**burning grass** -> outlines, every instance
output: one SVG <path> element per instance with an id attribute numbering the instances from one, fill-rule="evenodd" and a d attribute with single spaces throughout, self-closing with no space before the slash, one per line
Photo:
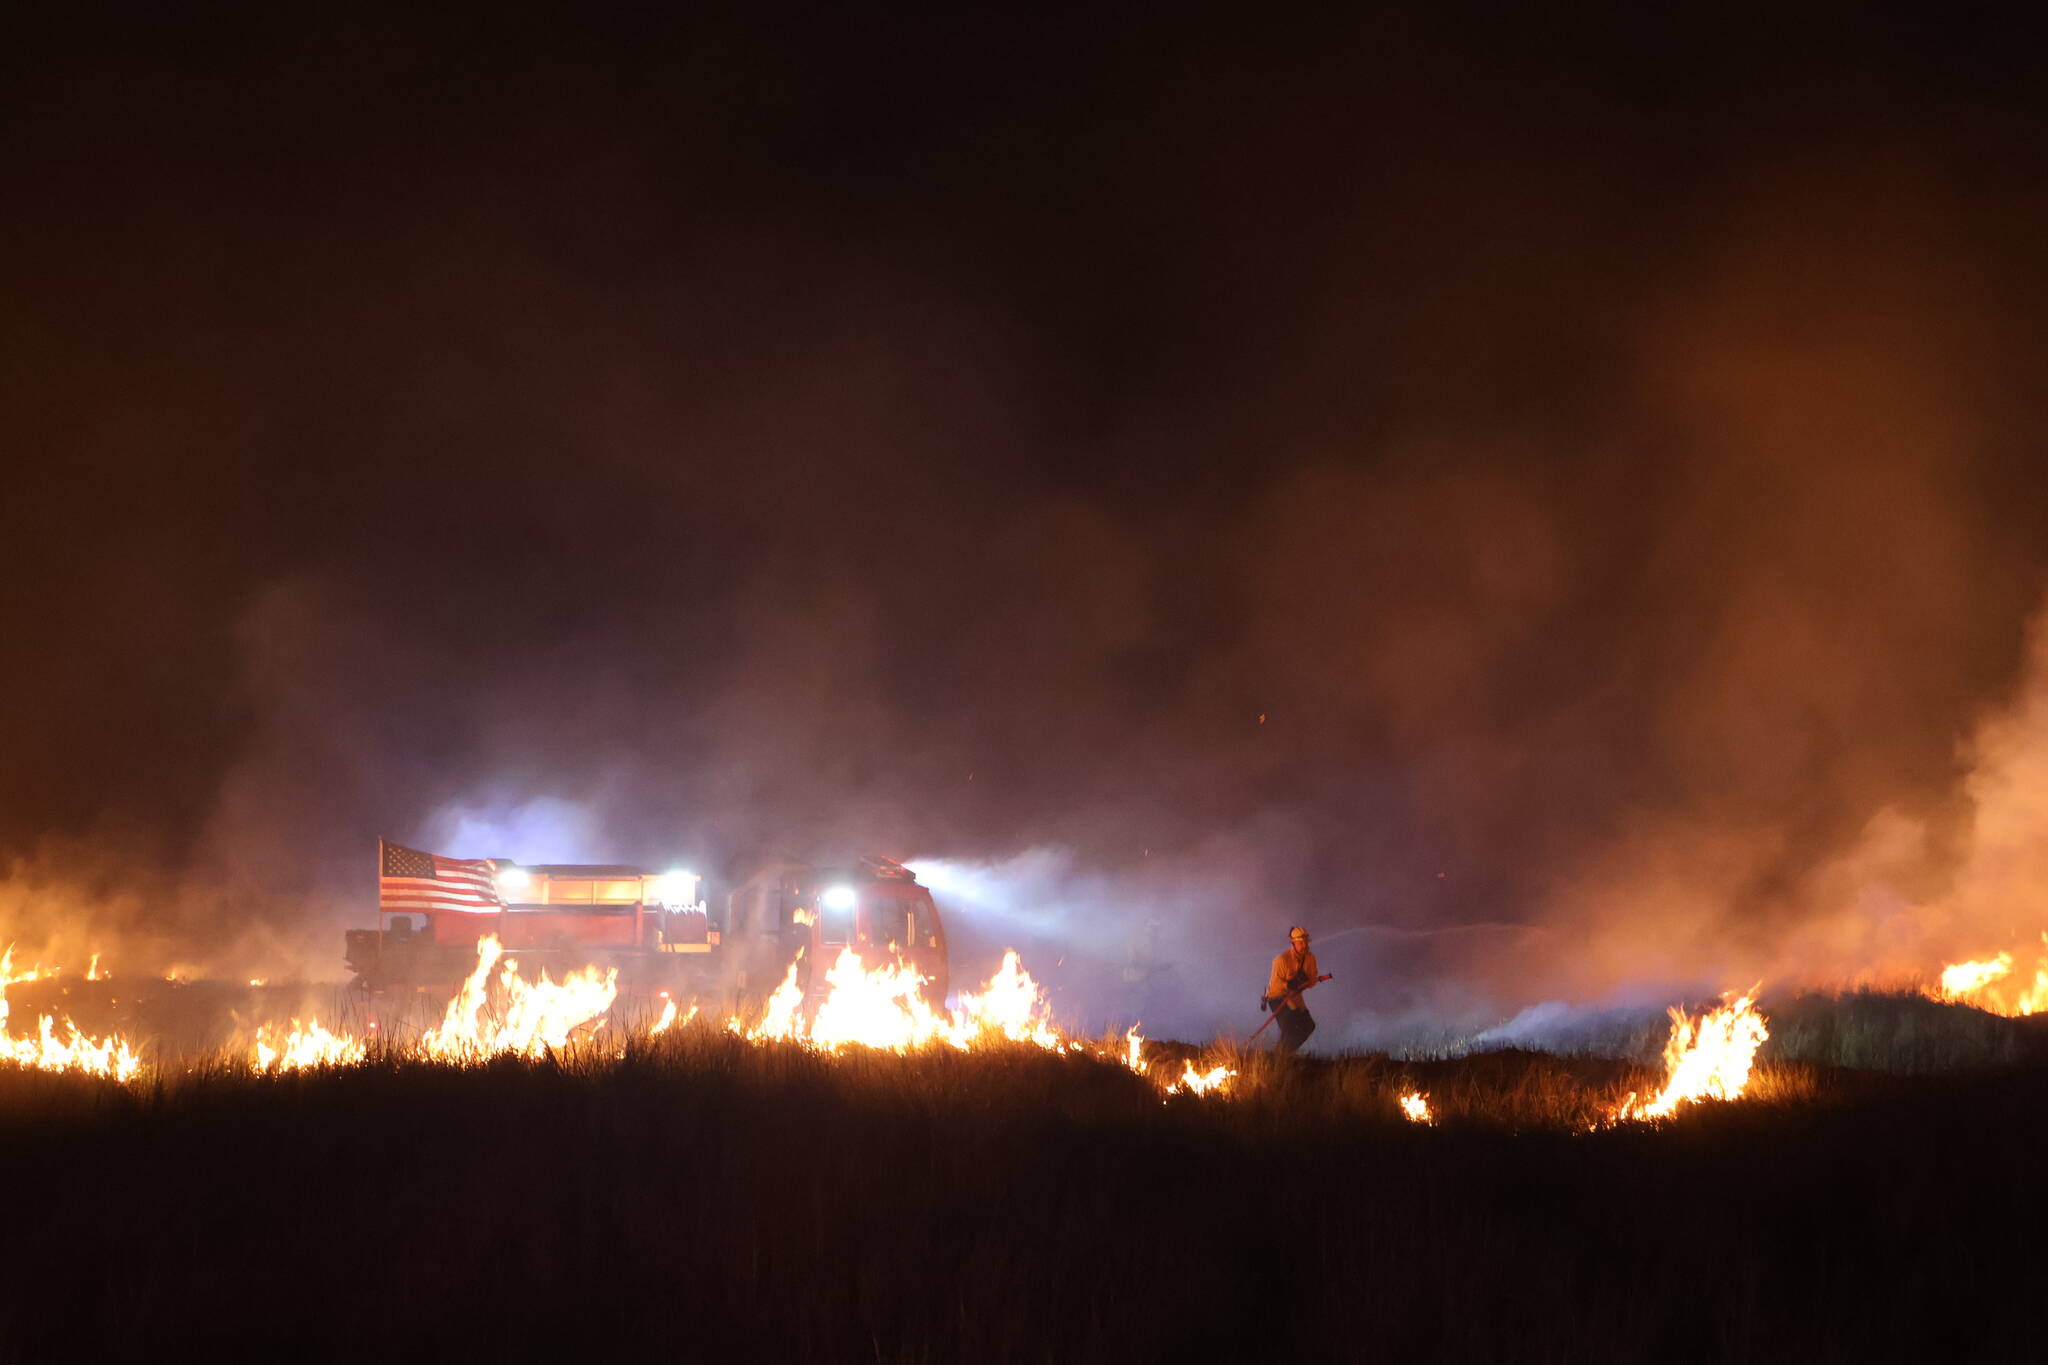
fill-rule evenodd
<path id="1" fill-rule="evenodd" d="M 1090 1039 L 1067 1034 L 1053 1021 L 1043 992 L 1012 952 L 981 990 L 964 992 L 952 1012 L 932 1008 L 919 993 L 919 978 L 896 962 L 869 966 L 845 952 L 825 974 L 830 994 L 807 1005 L 795 971 L 746 1019 L 669 999 L 626 1001 L 619 996 L 615 974 L 592 969 L 530 980 L 486 937 L 470 976 L 444 1005 L 424 993 L 387 999 L 371 1014 L 344 996 L 342 1014 L 278 1020 L 275 1001 L 252 1021 L 232 1009 L 233 1037 L 216 1045 L 168 1047 L 161 1037 L 139 1045 L 121 1031 L 91 1037 L 65 1014 L 39 1010 L 37 1035 L 1 1035 L 0 1063 L 175 1084 L 181 1074 L 242 1066 L 271 1071 L 417 1061 L 476 1066 L 507 1055 L 602 1067 L 648 1041 L 723 1019 L 722 1030 L 755 1046 L 793 1045 L 825 1056 L 1020 1046 L 1111 1062 L 1149 1081 L 1163 1098 L 1249 1095 L 1271 1086 L 1278 1074 L 1268 1058 L 1227 1039 L 1200 1048 L 1146 1043 L 1136 1027 L 1120 1038 Z M 1692 1103 L 1784 1091 L 1785 1063 L 1806 1060 L 1864 1068 L 1924 1070 L 1972 1062 L 2018 1060 L 2036 1021 L 2006 1019 L 1913 992 L 1879 995 L 1865 992 L 1843 997 L 1796 996 L 1768 1007 L 1778 1025 L 1748 996 L 1694 1014 L 1674 1007 L 1662 1039 L 1662 1075 L 1588 1062 L 1574 1075 L 1525 1069 L 1516 1083 L 1482 1096 L 1446 1088 L 1432 1104 L 1417 1090 L 1373 1094 L 1368 1104 L 1423 1123 L 1476 1121 L 1581 1131 L 1617 1121 L 1665 1121 Z M 1654 1035 L 1616 1010 L 1588 1016 L 1606 1043 L 1579 1029 L 1558 1036 L 1567 1048 L 1646 1060 Z M 8 1008 L 6 986 L 54 989 L 60 974 L 35 968 L 0 977 L 0 1012 Z M 103 996 L 118 988 L 94 969 L 85 976 Z M 201 995 L 197 984 L 171 982 L 172 996 Z M 1532 1076 L 1547 1081 L 1541 1097 L 1524 1094 Z"/>

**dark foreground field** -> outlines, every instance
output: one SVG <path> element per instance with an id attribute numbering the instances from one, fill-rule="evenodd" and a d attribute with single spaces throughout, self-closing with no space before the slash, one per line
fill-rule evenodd
<path id="1" fill-rule="evenodd" d="M 822 1361 L 1507 1360 L 2026 1360 L 2040 1353 L 2048 1070 L 2038 1062 L 1910 1078 L 1794 1065 L 1760 1078 L 1764 1099 L 1692 1110 L 1665 1127 L 1571 1132 L 1584 1103 L 1632 1083 L 1627 1066 L 1514 1053 L 1408 1066 L 1361 1058 L 1252 1071 L 1234 1101 L 1172 1100 L 1117 1066 L 1034 1052 L 825 1060 L 700 1033 L 606 1066 L 505 1063 L 470 1072 L 401 1065 L 269 1080 L 224 1072 L 136 1090 L 0 1069 L 0 1357 L 24 1361 L 199 1354 L 221 1359 L 474 1359 Z M 1453 1112 L 1439 1128 L 1405 1123 L 1391 1101 L 1412 1080 Z"/>

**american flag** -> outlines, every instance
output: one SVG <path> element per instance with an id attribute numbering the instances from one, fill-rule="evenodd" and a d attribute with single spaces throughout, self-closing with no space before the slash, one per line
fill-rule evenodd
<path id="1" fill-rule="evenodd" d="M 489 859 L 464 860 L 443 857 L 380 840 L 380 911 L 386 913 L 412 913 L 442 911 L 494 913 L 503 907 L 495 882 L 495 864 Z"/>

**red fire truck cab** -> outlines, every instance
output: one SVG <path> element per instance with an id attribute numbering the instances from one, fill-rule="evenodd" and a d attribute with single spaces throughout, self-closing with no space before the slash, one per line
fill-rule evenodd
<path id="1" fill-rule="evenodd" d="M 943 922 L 930 892 L 909 869 L 887 858 L 864 856 L 839 865 L 780 861 L 767 864 L 731 892 L 723 925 L 723 950 L 730 955 L 735 987 L 745 997 L 772 992 L 795 962 L 799 980 L 814 999 L 826 989 L 825 973 L 849 947 L 870 968 L 901 959 L 925 978 L 920 992 L 935 1006 L 943 1003 L 949 984 L 947 944 Z"/>

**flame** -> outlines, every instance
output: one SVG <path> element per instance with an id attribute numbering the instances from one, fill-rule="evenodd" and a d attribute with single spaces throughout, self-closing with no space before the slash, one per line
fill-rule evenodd
<path id="1" fill-rule="evenodd" d="M 2044 956 L 2036 968 L 2031 987 L 2019 996 L 2014 1003 L 2014 1013 L 2022 1016 L 2031 1015 L 2038 1012 L 2048 1011 L 2048 954 Z"/>
<path id="2" fill-rule="evenodd" d="M 778 1040 L 796 1040 L 802 1038 L 804 1025 L 800 1016 L 804 993 L 797 981 L 797 964 L 791 963 L 782 982 L 768 1000 L 761 1021 L 752 1029 L 744 1028 L 736 1016 L 727 1022 L 731 1031 L 755 1042 Z"/>
<path id="3" fill-rule="evenodd" d="M 1032 1035 L 1037 1015 L 1033 1006 L 1043 1006 L 1035 985 L 1019 966 L 992 979 L 986 995 L 963 997 L 963 1020 L 950 1019 L 933 1009 L 921 993 L 926 977 L 900 958 L 871 967 L 850 947 L 843 949 L 825 975 L 826 992 L 813 1013 L 805 1015 L 805 994 L 797 979 L 798 966 L 793 962 L 765 1005 L 760 1021 L 749 1029 L 732 1019 L 728 1027 L 752 1041 L 792 1040 L 830 1054 L 854 1045 L 899 1052 L 943 1042 L 964 1048 L 983 1030 Z M 1011 969 L 1015 954 L 1008 954 L 1004 966 Z M 1054 1036 L 1049 1046 L 1061 1045 Z"/>
<path id="4" fill-rule="evenodd" d="M 996 1034 L 1012 1042 L 1029 1043 L 1057 1052 L 1065 1045 L 1051 1021 L 1050 1011 L 1042 990 L 1022 965 L 1019 954 L 1013 949 L 1006 950 L 1001 966 L 980 994 L 962 994 L 959 999 L 960 1024 L 952 1041 L 964 1046 L 964 1040 L 958 1036 L 963 1027 L 981 1035 Z"/>
<path id="5" fill-rule="evenodd" d="M 544 971 L 538 982 L 530 982 L 518 975 L 516 960 L 506 958 L 495 982 L 500 1003 L 492 1008 L 490 974 L 503 955 L 502 944 L 495 934 L 478 941 L 478 963 L 448 1006 L 441 1025 L 421 1038 L 417 1051 L 433 1061 L 471 1062 L 506 1054 L 534 1057 L 566 1047 L 573 1035 L 588 1028 L 593 1033 L 617 996 L 616 967 L 602 972 L 593 967 L 571 972 L 558 984 Z"/>
<path id="6" fill-rule="evenodd" d="M 754 1042 L 789 1041 L 832 1055 L 852 1045 L 903 1053 L 929 1046 L 950 1046 L 963 1050 L 989 1045 L 1024 1044 L 1055 1052 L 1088 1053 L 1117 1062 L 1139 1075 L 1150 1074 L 1138 1026 L 1127 1029 L 1121 1049 L 1065 1037 L 1055 1025 L 1043 989 L 1029 974 L 1015 950 L 1006 950 L 1001 966 L 980 992 L 963 992 L 952 1014 L 933 1008 L 920 992 L 926 978 L 900 958 L 870 966 L 852 948 L 846 948 L 826 974 L 826 989 L 814 1012 L 807 1015 L 805 995 L 792 964 L 751 1028 L 735 1016 L 726 1023 L 730 1032 Z M 1166 1094 L 1212 1095 L 1224 1091 L 1236 1073 L 1223 1064 L 1202 1070 L 1189 1060 L 1179 1078 L 1164 1085 Z"/>
<path id="7" fill-rule="evenodd" d="M 1993 959 L 1955 963 L 1944 968 L 1941 974 L 1941 993 L 1952 1000 L 1973 992 L 2010 973 L 2013 958 L 2010 952 L 2003 952 Z"/>
<path id="8" fill-rule="evenodd" d="M 271 1025 L 259 1027 L 253 1050 L 253 1064 L 257 1069 L 286 1071 L 310 1068 L 351 1065 L 363 1061 L 367 1050 L 363 1041 L 330 1032 L 315 1019 L 303 1025 L 294 1017 L 289 1034 L 273 1041 Z"/>
<path id="9" fill-rule="evenodd" d="M 87 1036 L 68 1018 L 63 1021 L 61 1037 L 57 1021 L 47 1014 L 39 1017 L 37 1035 L 31 1038 L 17 1038 L 8 1033 L 9 1006 L 6 999 L 6 986 L 18 982 L 27 982 L 56 974 L 34 966 L 21 976 L 12 974 L 13 949 L 11 945 L 0 953 L 0 1060 L 28 1068 L 59 1071 L 76 1071 L 126 1082 L 139 1076 L 142 1064 L 131 1043 L 115 1034 L 99 1040 Z"/>
<path id="10" fill-rule="evenodd" d="M 1228 1083 L 1237 1073 L 1226 1066 L 1219 1064 L 1206 1071 L 1198 1070 L 1193 1060 L 1185 1060 L 1181 1077 L 1166 1084 L 1164 1090 L 1165 1095 L 1188 1094 L 1199 1096 L 1223 1093 L 1227 1089 Z M 1112 1050 L 1101 1051 L 1098 1055 L 1119 1062 L 1136 1075 L 1150 1075 L 1150 1065 L 1143 1055 L 1144 1039 L 1137 1024 L 1132 1024 L 1124 1035 L 1124 1047 L 1120 1053 Z"/>
<path id="11" fill-rule="evenodd" d="M 616 998 L 616 970 L 581 969 L 556 982 L 545 971 L 536 983 L 518 976 L 516 960 L 505 957 L 496 935 L 479 940 L 477 962 L 445 1012 L 441 1024 L 401 1052 L 415 1059 L 470 1064 L 507 1054 L 534 1057 L 566 1047 L 579 1033 L 594 1032 Z M 368 1057 L 368 1040 L 330 1031 L 316 1020 L 304 1023 L 294 1018 L 288 1031 L 269 1025 L 260 1026 L 251 1055 L 255 1067 L 266 1072 L 356 1064 Z M 653 1031 L 656 1035 L 677 1023 L 677 1008 L 672 999 Z M 694 1005 L 683 1023 L 697 1014 Z"/>
<path id="12" fill-rule="evenodd" d="M 1006 950 L 1001 966 L 980 992 L 963 992 L 951 1014 L 933 1007 L 921 992 L 927 978 L 898 955 L 871 966 L 851 947 L 843 949 L 825 976 L 826 988 L 814 1011 L 806 1015 L 806 1000 L 793 963 L 751 1028 L 736 1017 L 728 1020 L 728 1030 L 753 1042 L 793 1041 L 826 1053 L 836 1053 L 851 1045 L 900 1052 L 945 1044 L 961 1050 L 1001 1043 L 1026 1044 L 1057 1052 L 1088 1052 L 1089 1045 L 1062 1035 L 1054 1023 L 1045 995 L 1014 950 Z M 1142 1040 L 1134 1027 L 1127 1036 L 1125 1054 L 1106 1053 L 1143 1075 Z"/>
<path id="13" fill-rule="evenodd" d="M 39 1017 L 38 1036 L 27 1040 L 0 1035 L 0 1061 L 10 1061 L 28 1068 L 62 1071 L 78 1071 L 123 1082 L 134 1080 L 140 1073 L 141 1062 L 128 1041 L 114 1034 L 99 1040 L 84 1035 L 68 1018 L 64 1022 L 65 1035 L 59 1038 L 55 1021 L 47 1014 Z"/>
<path id="14" fill-rule="evenodd" d="M 1404 1116 L 1411 1121 L 1424 1124 L 1434 1124 L 1434 1118 L 1429 1107 L 1427 1093 L 1410 1092 L 1399 1097 L 1399 1105 Z"/>
<path id="15" fill-rule="evenodd" d="M 807 907 L 799 906 L 793 912 L 792 917 L 794 924 L 806 926 L 816 926 L 817 920 L 815 912 Z"/>
<path id="16" fill-rule="evenodd" d="M 1011 949 L 980 991 L 964 992 L 951 1012 L 935 1007 L 924 995 L 927 979 L 893 950 L 886 961 L 870 964 L 848 947 L 824 974 L 824 988 L 816 1002 L 808 1001 L 794 962 L 751 1028 L 732 1018 L 727 1027 L 752 1042 L 787 1040 L 830 1055 L 856 1045 L 897 1052 L 937 1046 L 966 1050 L 986 1046 L 1021 1045 L 1103 1058 L 1153 1080 L 1167 1094 L 1213 1095 L 1226 1090 L 1235 1073 L 1223 1064 L 1203 1069 L 1190 1059 L 1175 1080 L 1147 1065 L 1140 1028 L 1129 1027 L 1119 1045 L 1070 1038 L 1056 1026 L 1044 990 Z M 584 967 L 557 981 L 544 972 L 536 982 L 524 979 L 496 936 L 480 939 L 474 966 L 447 1005 L 439 1024 L 412 1042 L 377 1042 L 378 1055 L 467 1066 L 502 1055 L 534 1057 L 567 1047 L 600 1031 L 617 997 L 617 971 Z M 55 975 L 40 965 L 16 974 L 11 947 L 0 959 L 0 1062 L 83 1071 L 130 1081 L 142 1070 L 133 1046 L 120 1036 L 93 1040 L 69 1022 L 44 1017 L 33 1040 L 8 1036 L 5 985 Z M 261 1024 L 246 1056 L 254 1069 L 271 1073 L 362 1064 L 380 1033 L 374 1019 L 360 1036 L 295 1017 L 288 1024 Z M 647 1035 L 654 1038 L 696 1019 L 700 1006 L 684 1008 L 664 991 L 662 1011 Z M 87 976 L 100 980 L 97 954 Z M 176 966 L 165 980 L 183 981 Z"/>
<path id="17" fill-rule="evenodd" d="M 1941 973 L 1939 989 L 1929 992 L 1934 998 L 1953 1003 L 1965 1003 L 1992 1013 L 2008 1016 L 2024 1016 L 2048 1010 L 2048 933 L 2042 935 L 2043 951 L 2033 969 L 2031 980 L 2013 976 L 2014 954 L 2007 950 L 1992 958 L 1948 964 Z"/>
<path id="18" fill-rule="evenodd" d="M 901 1052 L 933 1041 L 947 1032 L 946 1024 L 925 1001 L 920 991 L 925 979 L 915 968 L 899 960 L 867 969 L 852 948 L 846 948 L 826 974 L 829 990 L 812 1020 L 808 1036 L 812 1045 L 831 1053 L 852 1043 Z"/>
<path id="19" fill-rule="evenodd" d="M 91 956 L 86 979 L 90 981 L 98 981 L 106 978 L 99 972 L 98 965 L 102 954 L 95 952 Z"/>
<path id="20" fill-rule="evenodd" d="M 1768 1037 L 1767 1020 L 1754 1009 L 1753 992 L 1695 1019 L 1676 1006 L 1669 1011 L 1673 1024 L 1664 1054 L 1667 1077 L 1665 1089 L 1654 1099 L 1638 1103 L 1633 1091 L 1612 1116 L 1616 1120 L 1668 1118 L 1681 1104 L 1707 1098 L 1729 1100 L 1740 1097 L 1747 1085 L 1756 1051 Z"/>
<path id="21" fill-rule="evenodd" d="M 1198 1096 L 1219 1093 L 1225 1090 L 1229 1081 L 1237 1073 L 1220 1064 L 1205 1072 L 1198 1072 L 1192 1060 L 1184 1063 L 1184 1073 L 1179 1080 L 1168 1086 L 1167 1094 L 1187 1093 Z"/>
<path id="22" fill-rule="evenodd" d="M 664 1008 L 660 1017 L 651 1028 L 649 1036 L 659 1036 L 678 1024 L 687 1025 L 699 1015 L 699 1006 L 693 1002 L 687 1013 L 678 1018 L 678 1006 L 672 998 L 666 998 Z"/>

